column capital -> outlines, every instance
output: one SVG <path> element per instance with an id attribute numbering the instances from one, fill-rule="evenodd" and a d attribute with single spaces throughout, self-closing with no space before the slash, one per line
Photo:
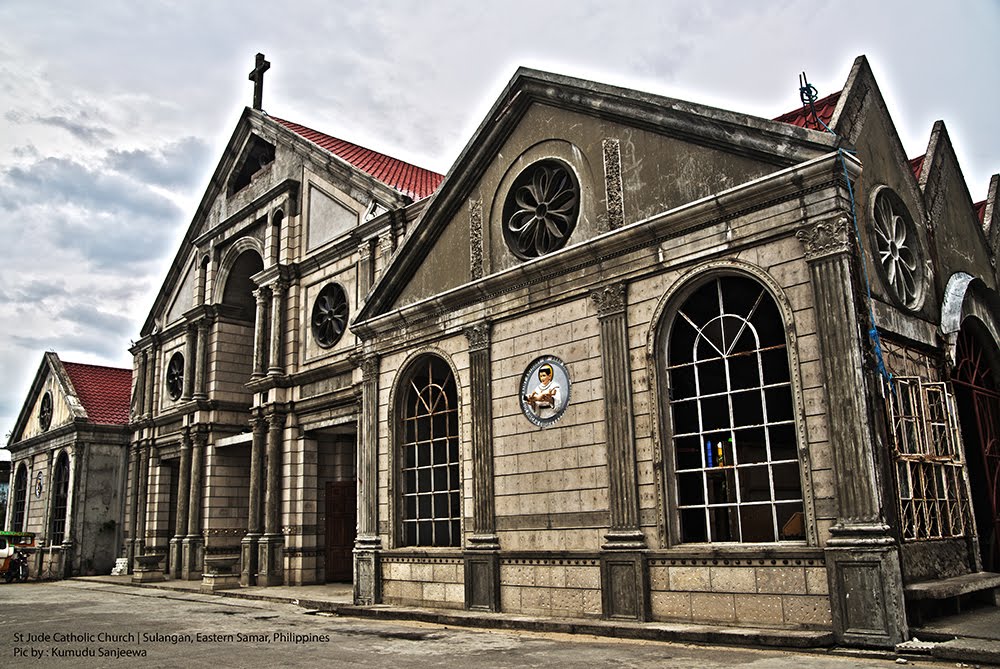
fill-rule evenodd
<path id="1" fill-rule="evenodd" d="M 597 307 L 597 312 L 598 318 L 602 319 L 613 315 L 625 313 L 627 292 L 624 282 L 618 282 L 593 290 L 590 295 Z"/>
<path id="2" fill-rule="evenodd" d="M 832 255 L 847 253 L 851 250 L 851 239 L 849 221 L 844 215 L 839 217 L 806 222 L 803 226 L 796 231 L 796 236 L 804 246 L 806 259 L 811 262 Z"/>
<path id="3" fill-rule="evenodd" d="M 488 349 L 491 341 L 491 324 L 489 320 L 485 320 L 465 328 L 464 333 L 469 342 L 469 346 L 470 350 L 479 350 Z"/>
<path id="4" fill-rule="evenodd" d="M 271 293 L 271 288 L 268 286 L 260 286 L 252 291 L 258 305 L 259 306 L 265 306 L 269 304 Z"/>

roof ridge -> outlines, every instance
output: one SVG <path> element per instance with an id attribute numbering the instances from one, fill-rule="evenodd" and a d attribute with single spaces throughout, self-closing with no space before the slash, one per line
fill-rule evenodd
<path id="1" fill-rule="evenodd" d="M 84 363 L 61 360 L 60 361 L 64 366 L 69 365 L 84 367 L 107 369 L 112 370 L 132 373 L 132 368 L 116 367 L 108 365 L 103 365 L 88 363 Z"/>

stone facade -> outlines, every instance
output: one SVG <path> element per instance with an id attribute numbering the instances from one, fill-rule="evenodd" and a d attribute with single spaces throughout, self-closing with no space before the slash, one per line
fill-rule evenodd
<path id="1" fill-rule="evenodd" d="M 49 578 L 110 573 L 121 541 L 128 436 L 127 421 L 130 381 L 129 371 L 62 362 L 54 352 L 45 353 L 8 443 L 11 455 L 10 496 L 4 525 L 8 530 L 32 532 L 36 535 L 35 548 L 28 564 L 31 577 Z"/>
<path id="2" fill-rule="evenodd" d="M 985 512 L 994 493 L 971 466 L 996 423 L 970 418 L 969 406 L 994 407 L 998 366 L 996 177 L 987 203 L 971 203 L 943 125 L 936 126 L 920 166 L 907 160 L 866 60 L 860 57 L 819 130 L 808 109 L 771 121 L 540 72 L 519 70 L 432 197 L 415 202 L 277 119 L 246 110 L 137 342 L 126 551 L 164 554 L 164 569 L 176 578 L 200 578 L 205 556 L 238 556 L 243 586 L 352 580 L 357 603 L 471 609 L 518 614 L 824 630 L 846 644 L 890 646 L 908 636 L 906 591 L 912 584 L 987 570 L 998 521 Z M 325 313 L 352 325 L 333 339 L 322 333 Z M 348 524 L 354 553 L 342 546 Z"/>

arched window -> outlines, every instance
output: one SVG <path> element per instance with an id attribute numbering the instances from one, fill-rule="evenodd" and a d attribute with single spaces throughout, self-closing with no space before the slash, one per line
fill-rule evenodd
<path id="1" fill-rule="evenodd" d="M 714 278 L 695 289 L 682 303 L 672 320 L 667 343 L 667 366 L 678 528 L 676 536 L 680 542 L 768 542 L 805 539 L 803 505 L 785 330 L 776 302 L 758 282 L 747 277 L 727 276 Z"/>
<path id="2" fill-rule="evenodd" d="M 69 461 L 67 453 L 63 452 L 58 456 L 55 468 L 52 493 L 53 495 L 50 539 L 52 544 L 60 544 L 64 541 L 69 485 Z"/>
<path id="3" fill-rule="evenodd" d="M 25 531 L 26 504 L 27 498 L 27 482 L 28 476 L 26 466 L 22 463 L 18 468 L 15 478 L 13 497 L 12 531 L 19 532 Z"/>
<path id="4" fill-rule="evenodd" d="M 460 546 L 461 494 L 457 392 L 454 375 L 446 362 L 437 356 L 425 355 L 415 361 L 407 372 L 400 390 L 401 399 L 400 414 L 402 421 L 400 432 L 402 531 L 402 544 L 406 546 Z"/>

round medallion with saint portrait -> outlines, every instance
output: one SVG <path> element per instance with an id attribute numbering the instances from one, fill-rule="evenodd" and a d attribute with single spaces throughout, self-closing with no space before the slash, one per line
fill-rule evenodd
<path id="1" fill-rule="evenodd" d="M 553 356 L 542 356 L 531 363 L 524 372 L 521 379 L 519 399 L 522 412 L 529 421 L 540 427 L 547 427 L 558 421 L 564 414 L 569 402 L 570 394 L 570 378 L 564 363 L 560 359 Z"/>

